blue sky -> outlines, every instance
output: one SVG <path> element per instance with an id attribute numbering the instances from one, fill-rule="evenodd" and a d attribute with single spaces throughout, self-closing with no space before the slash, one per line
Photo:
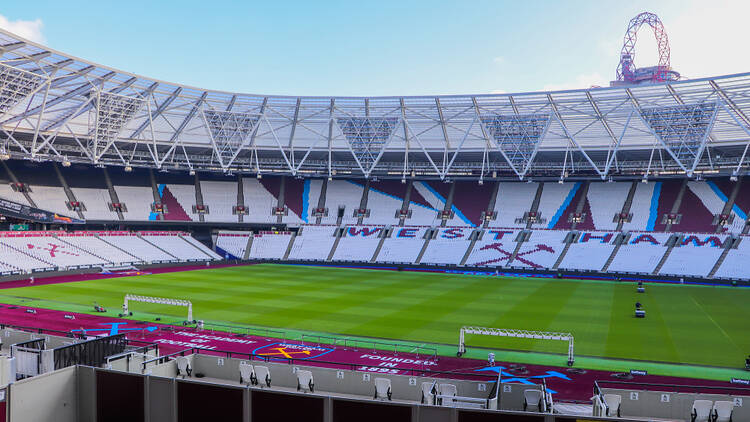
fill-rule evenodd
<path id="1" fill-rule="evenodd" d="M 297 95 L 413 95 L 506 92 L 581 88 L 605 84 L 614 77 L 623 37 L 629 20 L 642 10 L 656 12 L 664 22 L 672 47 L 672 66 L 690 78 L 750 71 L 750 55 L 736 54 L 746 31 L 742 16 L 747 16 L 750 2 L 650 1 L 419 1 L 233 1 L 153 0 L 107 1 L 14 0 L 0 6 L 0 26 L 12 29 L 58 50 L 96 62 L 151 77 L 206 88 L 249 93 Z M 641 29 L 635 63 L 642 65 L 656 64 L 656 49 L 651 32 Z"/>

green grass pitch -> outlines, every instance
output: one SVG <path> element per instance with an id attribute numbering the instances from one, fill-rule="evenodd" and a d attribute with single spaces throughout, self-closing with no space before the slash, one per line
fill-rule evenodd
<path id="1" fill-rule="evenodd" d="M 649 284 L 645 294 L 638 294 L 633 283 L 500 277 L 262 264 L 258 265 L 149 275 L 26 287 L 0 291 L 0 302 L 18 301 L 20 297 L 35 299 L 26 304 L 78 311 L 96 301 L 116 314 L 126 293 L 192 300 L 195 318 L 208 321 L 455 345 L 462 325 L 569 332 L 575 336 L 576 355 L 729 367 L 737 368 L 750 351 L 750 288 Z M 467 336 L 468 347 L 515 349 L 566 354 L 567 344 L 560 342 L 506 339 Z M 167 313 L 184 318 L 185 309 L 146 304 L 132 304 L 132 311 Z M 635 300 L 641 301 L 647 311 L 647 319 L 633 318 Z"/>

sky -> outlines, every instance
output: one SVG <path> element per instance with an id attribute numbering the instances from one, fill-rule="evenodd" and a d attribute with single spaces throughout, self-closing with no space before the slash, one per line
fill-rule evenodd
<path id="1" fill-rule="evenodd" d="M 507 93 L 584 88 L 607 85 L 613 80 L 629 19 L 646 10 L 658 14 L 664 24 L 671 44 L 671 66 L 688 79 L 750 71 L 750 56 L 741 49 L 748 32 L 745 20 L 750 13 L 750 1 L 635 0 L 626 2 L 605 0 L 449 1 L 433 0 L 327 1 L 131 0 L 122 3 L 111 0 L 5 0 L 0 7 L 0 27 L 60 51 L 98 63 L 153 78 L 209 89 L 258 94 L 341 96 L 368 96 Z M 657 49 L 651 29 L 645 26 L 639 33 L 635 61 L 638 67 L 657 64 Z"/>

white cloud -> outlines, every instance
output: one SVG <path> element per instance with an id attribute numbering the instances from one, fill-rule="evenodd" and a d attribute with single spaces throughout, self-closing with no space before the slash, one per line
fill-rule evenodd
<path id="1" fill-rule="evenodd" d="M 40 43 L 44 43 L 46 41 L 42 33 L 43 23 L 41 19 L 29 20 L 11 20 L 0 14 L 0 27 L 15 34 L 32 41 Z"/>
<path id="2" fill-rule="evenodd" d="M 496 56 L 498 57 L 494 57 L 492 61 L 496 64 L 502 64 L 504 61 L 505 60 L 504 57 L 500 56 Z"/>
<path id="3" fill-rule="evenodd" d="M 746 54 L 743 45 L 747 37 L 747 17 L 750 13 L 750 1 L 718 1 L 695 1 L 673 20 L 665 22 L 665 27 L 668 34 L 671 48 L 671 63 L 673 68 L 689 78 L 712 76 L 750 71 L 750 55 Z"/>
<path id="4" fill-rule="evenodd" d="M 687 78 L 695 78 L 745 72 L 750 71 L 750 56 L 743 51 L 742 45 L 747 36 L 747 17 L 750 13 L 750 2 L 743 0 L 717 0 L 709 2 L 703 0 L 683 1 L 680 8 L 660 10 L 658 6 L 652 11 L 658 15 L 662 21 L 668 37 L 670 48 L 671 67 Z M 635 63 L 637 67 L 645 67 L 657 65 L 659 60 L 658 48 L 653 32 L 649 26 L 645 25 L 640 28 L 635 49 Z M 612 61 L 614 71 L 622 44 L 622 34 L 617 37 L 599 42 L 603 60 Z"/>
<path id="5" fill-rule="evenodd" d="M 596 72 L 589 74 L 581 74 L 577 76 L 573 82 L 566 82 L 546 85 L 541 89 L 544 91 L 553 91 L 577 89 L 590 88 L 593 86 L 609 86 L 609 79 Z"/>
<path id="6" fill-rule="evenodd" d="M 496 89 L 498 90 L 493 90 L 492 89 L 491 94 L 506 94 L 507 92 L 507 91 L 500 89 Z"/>

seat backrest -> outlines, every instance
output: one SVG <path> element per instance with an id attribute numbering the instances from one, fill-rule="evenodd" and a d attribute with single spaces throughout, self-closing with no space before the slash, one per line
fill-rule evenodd
<path id="1" fill-rule="evenodd" d="M 542 397 L 542 392 L 539 390 L 532 389 L 524 390 L 524 398 L 529 409 L 530 410 L 539 410 L 539 404 Z"/>
<path id="2" fill-rule="evenodd" d="M 385 396 L 391 386 L 391 380 L 386 378 L 375 378 L 374 382 L 375 384 L 376 390 L 379 396 L 380 395 Z"/>
<path id="3" fill-rule="evenodd" d="M 434 397 L 433 386 L 436 384 L 433 382 L 424 382 L 421 384 L 421 388 L 422 394 L 425 400 L 425 404 L 430 404 L 430 405 L 434 404 Z"/>
<path id="4" fill-rule="evenodd" d="M 256 375 L 256 376 L 260 382 L 264 382 L 267 376 L 271 377 L 270 376 L 270 372 L 267 366 L 261 366 L 255 365 L 254 368 Z"/>
<path id="5" fill-rule="evenodd" d="M 177 367 L 179 371 L 183 373 L 187 370 L 189 362 L 187 358 L 183 356 L 179 356 L 175 359 L 176 361 Z"/>
<path id="6" fill-rule="evenodd" d="M 254 372 L 254 370 L 253 366 L 242 361 L 239 365 L 239 370 L 241 379 L 245 382 L 248 382 L 252 376 Z"/>
<path id="7" fill-rule="evenodd" d="M 728 422 L 731 417 L 734 405 L 733 401 L 716 401 L 713 405 L 713 409 L 712 414 L 714 410 L 716 417 L 716 422 Z"/>
<path id="8" fill-rule="evenodd" d="M 439 384 L 438 390 L 440 395 L 455 396 L 457 393 L 457 387 L 453 384 Z"/>
<path id="9" fill-rule="evenodd" d="M 609 414 L 604 416 L 617 416 L 617 410 L 620 406 L 622 400 L 621 395 L 613 394 L 604 394 L 604 400 L 609 409 Z"/>
<path id="10" fill-rule="evenodd" d="M 311 371 L 307 370 L 297 370 L 297 376 L 299 384 L 303 387 L 307 387 L 311 382 L 315 382 L 313 380 L 313 375 Z"/>
<path id="11" fill-rule="evenodd" d="M 693 411 L 696 415 L 695 422 L 703 422 L 708 421 L 712 407 L 713 407 L 713 402 L 709 400 L 695 400 L 692 407 Z"/>

